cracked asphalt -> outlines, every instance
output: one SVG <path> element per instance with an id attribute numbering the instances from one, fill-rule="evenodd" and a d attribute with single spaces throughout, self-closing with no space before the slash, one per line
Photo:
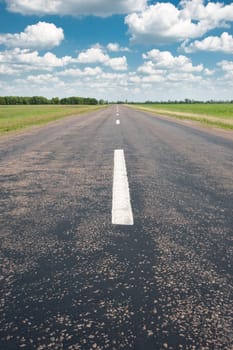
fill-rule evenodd
<path id="1" fill-rule="evenodd" d="M 232 267 L 233 199 L 233 137 L 226 138 L 223 134 L 166 119 L 157 118 L 146 113 L 119 106 L 119 114 L 116 118 L 116 105 L 87 115 L 69 117 L 43 127 L 36 128 L 0 139 L 0 228 L 0 349 L 6 350 L 11 349 L 82 349 L 134 349 L 138 350 L 177 349 L 228 350 L 233 349 Z M 115 226 L 111 224 L 113 165 L 114 149 L 124 149 L 135 226 Z M 116 119 L 120 119 L 120 125 L 116 125 Z"/>

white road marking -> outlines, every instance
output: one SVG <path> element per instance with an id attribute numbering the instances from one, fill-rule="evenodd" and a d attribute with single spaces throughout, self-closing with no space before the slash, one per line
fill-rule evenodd
<path id="1" fill-rule="evenodd" d="M 120 120 L 118 120 L 120 119 L 116 120 L 116 125 L 120 125 Z"/>
<path id="2" fill-rule="evenodd" d="M 113 183 L 112 206 L 112 224 L 119 225 L 133 225 L 134 223 L 132 209 L 130 199 L 129 187 L 128 182 L 127 173 L 124 155 L 124 150 L 119 149 L 114 151 L 114 168 Z"/>
<path id="3" fill-rule="evenodd" d="M 116 116 L 119 116 L 119 113 L 117 111 Z"/>

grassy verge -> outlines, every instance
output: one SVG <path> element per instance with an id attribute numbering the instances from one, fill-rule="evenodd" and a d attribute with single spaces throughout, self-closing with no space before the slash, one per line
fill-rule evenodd
<path id="1" fill-rule="evenodd" d="M 215 127 L 224 129 L 233 130 L 233 104 L 229 104 L 224 104 L 141 104 L 129 105 L 132 107 L 142 110 L 147 111 L 163 116 L 169 116 L 177 118 L 183 120 L 190 120 L 194 121 L 199 122 L 207 126 Z"/>
<path id="2" fill-rule="evenodd" d="M 49 105 L 23 106 L 0 106 L 0 134 L 4 134 L 8 132 L 14 131 L 37 125 L 42 125 L 47 123 L 53 121 L 63 118 L 67 116 L 84 114 L 98 109 L 103 108 L 103 106 L 75 105 L 76 106 Z"/>

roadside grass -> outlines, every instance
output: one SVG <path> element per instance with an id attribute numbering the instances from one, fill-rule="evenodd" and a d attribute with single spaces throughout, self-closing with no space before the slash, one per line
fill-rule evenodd
<path id="1" fill-rule="evenodd" d="M 26 128 L 28 127 L 42 125 L 47 123 L 53 121 L 69 116 L 74 115 L 79 115 L 93 111 L 104 107 L 105 106 L 77 105 L 72 106 L 70 105 L 32 105 L 23 106 L 21 105 L 14 106 L 6 105 L 0 105 L 0 134 L 4 134 L 13 131 Z"/>
<path id="2" fill-rule="evenodd" d="M 128 105 L 128 106 L 147 111 L 163 116 L 175 117 L 175 118 L 183 120 L 190 120 L 194 121 L 199 122 L 208 126 L 225 129 L 233 130 L 233 103 L 223 103 L 219 104 L 214 104 L 138 104 Z"/>

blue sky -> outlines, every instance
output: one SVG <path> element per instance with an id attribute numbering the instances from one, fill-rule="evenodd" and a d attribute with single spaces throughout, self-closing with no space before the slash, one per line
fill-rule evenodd
<path id="1" fill-rule="evenodd" d="M 0 95 L 42 95 L 47 97 L 84 96 L 95 97 L 99 99 L 140 101 L 151 100 L 199 99 L 203 100 L 214 99 L 233 100 L 233 3 L 229 1 L 224 2 L 197 0 L 167 1 L 161 2 L 142 0 L 30 0 L 0 0 Z"/>

